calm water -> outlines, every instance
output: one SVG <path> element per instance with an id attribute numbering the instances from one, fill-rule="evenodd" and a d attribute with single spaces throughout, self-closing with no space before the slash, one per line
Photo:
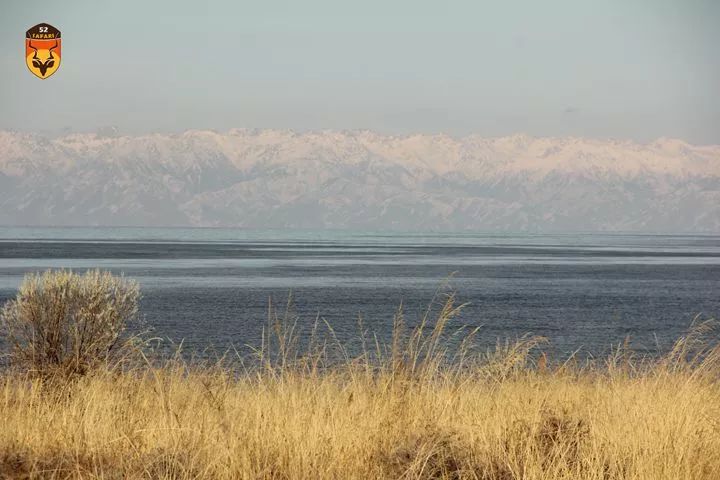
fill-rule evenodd
<path id="1" fill-rule="evenodd" d="M 720 236 L 556 235 L 405 234 L 395 235 L 330 232 L 253 232 L 232 229 L 38 228 L 0 228 L 0 302 L 11 297 L 26 272 L 64 267 L 79 270 L 100 267 L 138 279 L 143 290 L 142 313 L 157 336 L 183 342 L 187 350 L 200 350 L 211 345 L 221 350 L 231 345 L 257 344 L 267 318 L 268 300 L 283 304 L 291 291 L 301 324 L 310 325 L 318 316 L 330 322 L 341 341 L 357 340 L 358 318 L 382 338 L 388 335 L 394 312 L 402 301 L 409 323 L 416 322 L 440 285 L 452 274 L 449 286 L 467 306 L 453 326 L 481 326 L 481 340 L 488 344 L 529 333 L 547 336 L 561 353 L 582 347 L 586 352 L 600 354 L 630 335 L 636 348 L 651 352 L 663 349 L 687 328 L 695 315 L 720 318 Z"/>

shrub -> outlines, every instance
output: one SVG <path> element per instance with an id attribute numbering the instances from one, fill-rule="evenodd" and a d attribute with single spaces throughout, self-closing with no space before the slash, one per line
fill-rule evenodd
<path id="1" fill-rule="evenodd" d="M 23 281 L 15 298 L 5 303 L 0 314 L 0 324 L 11 364 L 42 375 L 51 374 L 82 375 L 99 366 L 120 360 L 128 351 L 133 339 L 124 334 L 127 326 L 138 319 L 139 288 L 136 282 L 115 276 L 108 272 L 89 271 L 82 275 L 63 270 L 27 275 Z"/>

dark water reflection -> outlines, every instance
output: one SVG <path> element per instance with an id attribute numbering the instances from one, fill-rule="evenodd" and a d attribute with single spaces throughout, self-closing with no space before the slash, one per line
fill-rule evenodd
<path id="1" fill-rule="evenodd" d="M 531 333 L 548 337 L 559 352 L 569 352 L 581 347 L 588 353 L 601 354 L 630 334 L 637 349 L 653 353 L 664 348 L 686 329 L 696 315 L 720 317 L 720 236 L 566 235 L 392 235 L 333 232 L 254 232 L 226 229 L 41 229 L 1 228 L 0 233 L 0 301 L 10 298 L 26 272 L 63 267 L 79 270 L 98 267 L 136 278 L 143 288 L 142 313 L 156 335 L 183 342 L 187 351 L 258 344 L 267 320 L 269 298 L 281 304 L 292 291 L 295 311 L 306 330 L 319 317 L 331 323 L 339 340 L 356 346 L 358 342 L 358 316 L 362 316 L 364 326 L 385 341 L 389 335 L 393 314 L 402 301 L 408 323 L 416 323 L 441 284 L 452 274 L 448 289 L 456 292 L 459 301 L 469 303 L 450 328 L 480 326 L 479 340 L 485 345 Z"/>

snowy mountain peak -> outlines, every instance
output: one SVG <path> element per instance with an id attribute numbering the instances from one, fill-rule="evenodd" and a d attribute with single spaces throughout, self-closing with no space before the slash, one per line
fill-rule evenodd
<path id="1" fill-rule="evenodd" d="M 384 135 L 370 131 L 329 131 L 295 132 L 290 130 L 234 129 L 228 131 L 192 130 L 179 134 L 124 135 L 108 129 L 94 133 L 53 137 L 0 130 L 0 224 L 210 225 L 214 226 L 454 230 L 575 231 L 579 230 L 670 231 L 720 232 L 720 146 L 693 146 L 681 140 L 662 138 L 646 144 L 617 140 L 534 137 L 522 134 L 493 138 L 476 136 L 454 137 L 443 134 Z"/>

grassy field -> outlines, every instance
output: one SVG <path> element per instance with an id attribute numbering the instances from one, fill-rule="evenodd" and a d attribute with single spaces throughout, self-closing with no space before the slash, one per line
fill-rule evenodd
<path id="1" fill-rule="evenodd" d="M 720 479 L 720 393 L 717 349 L 703 349 L 699 358 L 688 358 L 699 333 L 682 340 L 668 357 L 652 362 L 633 361 L 622 351 L 600 366 L 551 365 L 529 358 L 534 339 L 503 347 L 488 355 L 447 363 L 430 335 L 409 336 L 381 361 L 370 361 L 365 356 L 324 368 L 318 355 L 278 357 L 240 375 L 220 367 L 194 367 L 179 361 L 120 372 L 101 371 L 72 380 L 43 379 L 25 374 L 5 373 L 0 384 L 0 475 L 16 478 L 201 478 L 334 479 L 405 478 L 534 479 Z"/>
<path id="2" fill-rule="evenodd" d="M 414 329 L 407 328 L 400 312 L 395 316 L 394 334 L 389 346 L 368 340 L 362 354 L 352 357 L 331 342 L 315 340 L 301 347 L 294 323 L 286 316 L 270 315 L 265 338 L 249 363 L 229 356 L 213 365 L 153 357 L 147 349 L 126 350 L 118 364 L 114 356 L 97 357 L 101 345 L 106 350 L 118 343 L 120 328 L 99 327 L 121 325 L 117 312 L 135 313 L 136 286 L 92 271 L 83 277 L 64 273 L 28 278 L 15 301 L 7 304 L 2 315 L 15 346 L 11 358 L 17 365 L 0 373 L 0 478 L 347 479 L 560 479 L 715 480 L 720 478 L 720 349 L 711 322 L 697 324 L 664 358 L 640 359 L 620 345 L 609 358 L 589 363 L 574 360 L 554 361 L 542 354 L 543 339 L 527 338 L 480 353 L 472 348 L 477 331 L 447 336 L 447 324 L 458 311 L 452 295 Z"/>
<path id="3" fill-rule="evenodd" d="M 412 478 L 533 479 L 720 479 L 720 392 L 716 385 L 690 372 L 658 372 L 633 378 L 622 372 L 609 375 L 523 372 L 495 382 L 470 375 L 414 381 L 386 375 L 370 376 L 361 371 L 341 371 L 315 376 L 286 373 L 233 380 L 221 372 L 187 372 L 182 369 L 165 368 L 130 374 L 93 376 L 61 389 L 15 377 L 4 377 L 1 388 L 0 475 L 17 478 L 269 478 L 277 479 Z"/>

